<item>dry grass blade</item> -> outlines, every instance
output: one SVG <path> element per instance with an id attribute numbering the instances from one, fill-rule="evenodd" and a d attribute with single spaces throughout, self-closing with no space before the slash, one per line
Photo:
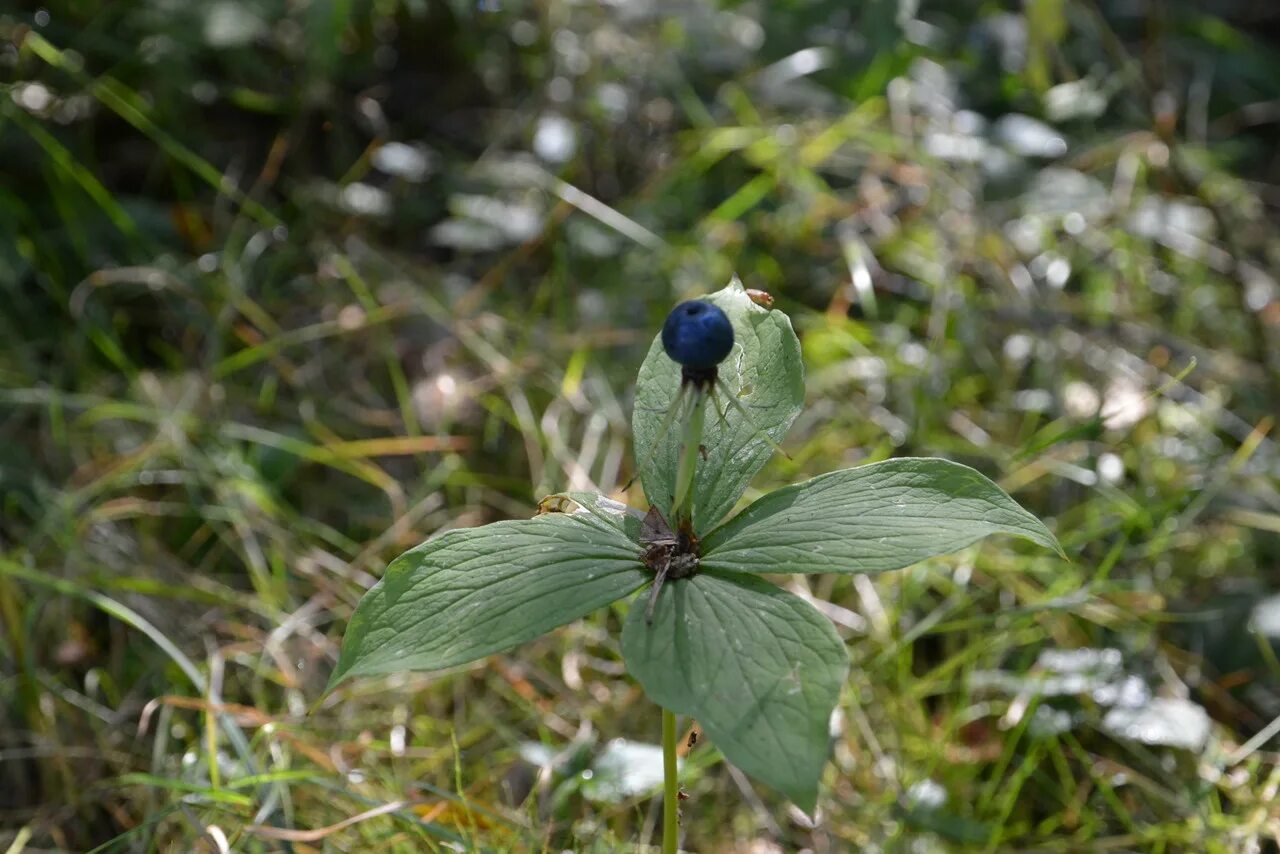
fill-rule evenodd
<path id="1" fill-rule="evenodd" d="M 361 822 L 409 808 L 423 802 L 412 800 L 402 800 L 382 805 L 322 828 L 311 830 L 297 830 L 257 825 L 247 828 L 247 832 L 260 837 L 295 842 L 316 842 Z"/>

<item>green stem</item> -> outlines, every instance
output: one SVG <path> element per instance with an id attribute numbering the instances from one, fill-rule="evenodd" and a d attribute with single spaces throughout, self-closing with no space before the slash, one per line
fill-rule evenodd
<path id="1" fill-rule="evenodd" d="M 692 532 L 693 484 L 705 421 L 707 393 L 694 388 L 689 403 L 690 409 L 684 420 L 681 452 L 677 471 L 676 488 L 671 511 L 672 523 L 678 531 Z M 663 708 L 662 719 L 664 783 L 663 854 L 677 854 L 679 839 L 679 791 L 677 765 L 677 743 L 675 714 Z"/>
<path id="2" fill-rule="evenodd" d="M 690 403 L 691 410 L 685 418 L 681 452 L 677 471 L 676 488 L 672 506 L 672 524 L 678 530 L 691 529 L 693 484 L 705 420 L 707 393 L 694 389 Z"/>
<path id="3" fill-rule="evenodd" d="M 679 837 L 679 789 L 677 775 L 677 748 L 676 719 L 674 713 L 663 708 L 662 714 L 664 781 L 663 854 L 677 854 Z"/>

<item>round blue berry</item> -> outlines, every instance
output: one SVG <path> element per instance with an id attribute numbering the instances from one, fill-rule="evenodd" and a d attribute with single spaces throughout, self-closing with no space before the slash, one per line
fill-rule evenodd
<path id="1" fill-rule="evenodd" d="M 664 350 L 671 359 L 686 368 L 697 370 L 707 370 L 715 367 L 729 354 L 734 342 L 733 328 L 727 316 L 719 307 L 703 300 L 694 300 L 679 304 L 669 314 L 664 324 L 661 337 Z"/>

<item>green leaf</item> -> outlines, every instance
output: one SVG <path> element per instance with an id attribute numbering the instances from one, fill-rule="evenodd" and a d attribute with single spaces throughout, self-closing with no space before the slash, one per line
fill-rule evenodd
<path id="1" fill-rule="evenodd" d="M 639 561 L 640 548 L 618 530 L 585 513 L 555 513 L 447 533 L 408 552 L 391 562 L 383 579 L 363 597 L 349 623 L 338 665 L 330 681 L 331 688 L 348 677 L 447 668 L 511 648 L 634 592 L 651 577 Z"/>
<path id="2" fill-rule="evenodd" d="M 622 646 L 625 663 L 652 700 L 671 711 L 694 716 L 726 759 L 745 772 L 780 791 L 808 813 L 814 809 L 820 776 L 828 755 L 830 719 L 849 669 L 847 652 L 828 620 L 802 599 L 758 578 L 701 572 L 690 578 L 668 582 L 662 589 L 652 625 L 646 623 L 642 605 L 632 607 L 623 629 Z"/>
<path id="3" fill-rule="evenodd" d="M 964 465 L 940 459 L 902 458 L 826 474 L 767 494 L 703 539 L 701 565 L 705 568 L 757 573 L 870 573 L 904 568 L 927 558 L 954 552 L 991 534 L 1002 533 L 1023 537 L 1061 553 L 1061 548 L 1046 527 L 982 474 Z"/>
<path id="4" fill-rule="evenodd" d="M 735 346 L 719 368 L 719 374 L 750 415 L 751 423 L 726 402 L 722 402 L 723 420 L 710 402 L 703 439 L 706 456 L 698 461 L 694 483 L 693 518 L 695 531 L 705 531 L 727 514 L 774 451 L 766 436 L 779 443 L 803 406 L 803 368 L 799 345 L 788 317 L 780 311 L 765 309 L 752 301 L 736 278 L 729 286 L 704 298 L 725 311 L 734 327 Z M 663 350 L 659 334 L 654 341 L 638 375 L 633 424 L 634 448 L 646 497 L 669 518 L 681 440 L 678 426 L 658 436 L 662 420 L 680 387 L 681 368 Z"/>

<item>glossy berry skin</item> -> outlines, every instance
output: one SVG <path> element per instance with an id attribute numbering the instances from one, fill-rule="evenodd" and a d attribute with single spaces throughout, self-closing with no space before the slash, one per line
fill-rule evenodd
<path id="1" fill-rule="evenodd" d="M 727 357 L 734 343 L 733 329 L 727 315 L 718 307 L 701 299 L 681 303 L 672 310 L 665 321 L 661 335 L 664 350 L 671 359 L 686 369 L 696 371 L 706 371 L 714 368 Z"/>

